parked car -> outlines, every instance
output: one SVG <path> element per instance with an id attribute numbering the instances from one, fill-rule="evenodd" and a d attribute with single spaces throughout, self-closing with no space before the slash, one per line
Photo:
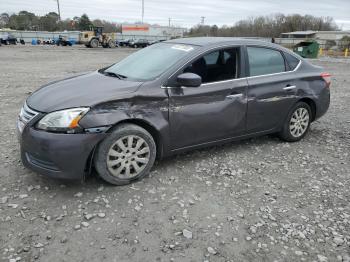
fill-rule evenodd
<path id="1" fill-rule="evenodd" d="M 149 46 L 149 41 L 146 39 L 136 39 L 138 40 L 133 40 L 129 42 L 129 46 L 135 48 L 143 48 Z"/>
<path id="2" fill-rule="evenodd" d="M 72 46 L 72 42 L 68 40 L 67 39 L 65 36 L 61 35 L 59 35 L 59 37 L 55 42 L 57 46 Z"/>
<path id="3" fill-rule="evenodd" d="M 129 44 L 131 40 L 129 39 L 123 39 L 121 40 L 117 40 L 117 45 L 121 47 L 129 46 Z"/>
<path id="4" fill-rule="evenodd" d="M 2 44 L 7 45 L 16 45 L 17 43 L 17 38 L 13 35 L 9 33 L 2 33 L 0 36 L 0 40 Z"/>
<path id="5" fill-rule="evenodd" d="M 39 173 L 58 178 L 81 179 L 94 167 L 102 178 L 108 182 L 117 185 L 123 185 L 144 177 L 150 171 L 156 158 L 162 158 L 193 149 L 230 142 L 235 140 L 275 133 L 283 140 L 293 142 L 301 140 L 307 133 L 311 123 L 326 113 L 330 103 L 330 75 L 308 61 L 280 46 L 266 42 L 229 38 L 187 38 L 167 41 L 150 46 L 135 53 L 115 64 L 97 71 L 53 82 L 42 87 L 28 97 L 20 113 L 18 121 L 18 129 L 22 161 L 25 166 Z"/>

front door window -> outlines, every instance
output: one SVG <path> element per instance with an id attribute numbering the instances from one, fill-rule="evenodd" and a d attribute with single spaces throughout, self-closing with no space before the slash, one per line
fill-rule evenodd
<path id="1" fill-rule="evenodd" d="M 238 78 L 239 74 L 239 62 L 239 52 L 238 48 L 232 48 L 230 49 L 226 49 L 218 50 L 208 53 L 201 57 L 196 60 L 184 69 L 184 72 L 189 72 L 194 73 L 202 77 L 202 83 L 208 83 L 234 79 Z"/>

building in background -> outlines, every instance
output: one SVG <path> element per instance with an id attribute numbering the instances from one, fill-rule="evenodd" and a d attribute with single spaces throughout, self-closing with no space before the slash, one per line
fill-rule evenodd
<path id="1" fill-rule="evenodd" d="M 316 35 L 317 31 L 313 31 L 310 30 L 306 31 L 299 31 L 283 33 L 281 34 L 281 38 L 286 38 L 299 39 L 312 39 L 316 38 Z"/>
<path id="2" fill-rule="evenodd" d="M 123 39 L 142 39 L 140 38 L 151 40 L 165 40 L 175 38 L 182 38 L 186 29 L 179 27 L 163 26 L 144 24 L 122 24 L 122 32 L 120 36 Z"/>
<path id="3" fill-rule="evenodd" d="M 338 47 L 342 48 L 344 45 L 344 37 L 350 37 L 350 31 L 313 31 L 309 30 L 307 31 L 299 31 L 284 33 L 282 33 L 280 38 L 275 38 L 275 43 L 282 45 L 286 47 L 290 48 L 301 42 L 314 40 L 317 41 L 320 47 L 327 49 L 333 47 Z"/>

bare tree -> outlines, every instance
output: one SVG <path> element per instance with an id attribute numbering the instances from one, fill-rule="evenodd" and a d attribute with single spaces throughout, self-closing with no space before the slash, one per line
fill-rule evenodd
<path id="1" fill-rule="evenodd" d="M 281 33 L 295 31 L 315 30 L 319 31 L 322 30 L 326 31 L 338 29 L 331 17 L 316 17 L 309 15 L 302 16 L 298 14 L 291 15 L 275 14 L 274 15 L 253 17 L 238 21 L 234 26 L 223 26 L 214 30 L 209 26 L 197 25 L 190 29 L 188 35 L 191 36 L 203 36 L 207 35 L 216 36 L 233 36 L 238 37 L 242 36 L 249 37 L 253 36 L 256 37 L 279 37 Z"/>

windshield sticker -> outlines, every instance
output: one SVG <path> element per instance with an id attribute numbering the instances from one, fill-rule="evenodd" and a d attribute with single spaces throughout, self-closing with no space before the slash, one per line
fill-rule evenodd
<path id="1" fill-rule="evenodd" d="M 193 50 L 193 47 L 186 45 L 175 45 L 170 48 L 175 49 L 183 51 L 188 52 Z"/>

